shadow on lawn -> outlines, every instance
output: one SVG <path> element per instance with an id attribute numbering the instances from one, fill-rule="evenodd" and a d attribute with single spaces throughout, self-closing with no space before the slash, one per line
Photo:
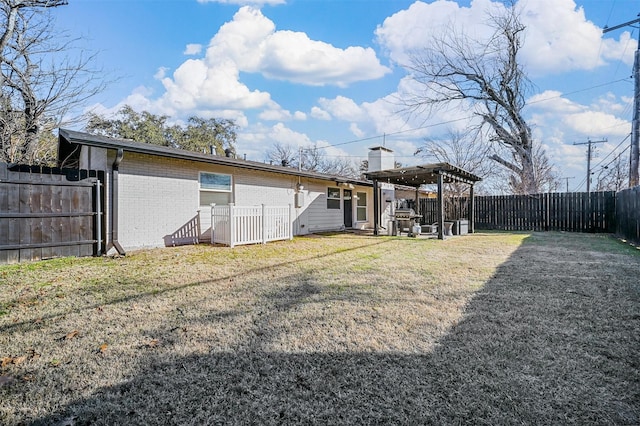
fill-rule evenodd
<path id="1" fill-rule="evenodd" d="M 264 266 L 242 271 L 241 273 L 228 275 L 213 279 L 203 280 L 151 291 L 146 291 L 128 295 L 97 303 L 82 306 L 59 313 L 39 317 L 38 321 L 48 321 L 56 318 L 63 317 L 69 314 L 83 311 L 92 310 L 106 306 L 129 302 L 134 302 L 149 296 L 155 296 L 194 287 L 220 282 L 224 282 L 253 273 L 265 272 L 271 270 L 290 266 L 314 259 L 328 258 L 350 252 L 388 243 L 390 239 L 369 238 L 366 244 L 353 247 L 339 249 L 322 254 L 299 259 L 283 261 L 277 264 Z M 5 333 L 13 332 L 36 327 L 33 320 L 14 322 L 6 325 L 0 326 L 0 332 Z M 142 287 L 147 283 L 146 279 L 139 279 L 133 280 L 129 279 L 126 283 L 135 288 Z M 9 306 L 15 305 L 20 303 L 20 297 L 17 297 L 5 303 Z"/>
<path id="2" fill-rule="evenodd" d="M 308 277 L 279 295 L 269 296 L 264 305 L 273 308 L 254 324 L 253 336 L 233 351 L 185 357 L 170 361 L 151 353 L 135 378 L 116 386 L 99 389 L 89 398 L 76 401 L 57 414 L 38 420 L 33 424 L 55 424 L 64 418 L 70 424 L 516 424 L 640 424 L 639 304 L 637 284 L 607 281 L 608 267 L 587 260 L 577 272 L 568 269 L 576 253 L 563 248 L 547 253 L 547 262 L 540 262 L 532 244 L 523 244 L 468 304 L 463 319 L 442 338 L 432 353 L 419 354 L 379 353 L 275 353 L 260 349 L 277 337 L 272 326 L 282 314 L 303 305 L 308 297 L 323 291 Z"/>

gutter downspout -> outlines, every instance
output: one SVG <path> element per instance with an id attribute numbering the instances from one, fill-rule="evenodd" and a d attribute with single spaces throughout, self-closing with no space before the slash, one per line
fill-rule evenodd
<path id="1" fill-rule="evenodd" d="M 118 180 L 119 166 L 123 158 L 124 152 L 123 148 L 118 148 L 117 151 L 116 157 L 112 166 L 111 185 L 111 236 L 110 246 L 115 248 L 119 255 L 124 256 L 127 254 L 118 241 Z"/>

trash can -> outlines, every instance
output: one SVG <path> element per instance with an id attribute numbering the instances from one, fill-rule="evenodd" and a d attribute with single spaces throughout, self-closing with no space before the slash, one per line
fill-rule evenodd
<path id="1" fill-rule="evenodd" d="M 455 220 L 452 229 L 452 231 L 454 235 L 464 235 L 468 234 L 468 220 L 464 219 Z"/>
<path id="2" fill-rule="evenodd" d="M 459 225 L 458 224 L 459 231 L 459 235 L 464 235 L 468 234 L 469 230 L 469 221 L 466 219 L 460 219 L 459 221 L 458 219 Z"/>

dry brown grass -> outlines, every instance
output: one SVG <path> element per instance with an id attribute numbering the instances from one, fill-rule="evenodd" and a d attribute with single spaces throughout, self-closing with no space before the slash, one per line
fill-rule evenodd
<path id="1" fill-rule="evenodd" d="M 234 248 L 195 246 L 138 252 L 124 258 L 64 259 L 0 268 L 0 355 L 4 363 L 0 375 L 0 424 L 549 424 L 640 424 L 640 322 L 639 285 L 640 253 L 606 236 L 556 233 L 517 234 L 487 233 L 443 241 L 357 236 L 348 234 L 303 238 L 277 244 Z"/>

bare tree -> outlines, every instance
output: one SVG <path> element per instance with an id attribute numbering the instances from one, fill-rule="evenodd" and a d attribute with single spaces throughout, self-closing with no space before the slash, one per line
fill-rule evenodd
<path id="1" fill-rule="evenodd" d="M 413 155 L 421 156 L 431 162 L 445 162 L 470 172 L 484 179 L 489 176 L 492 170 L 489 158 L 491 151 L 490 147 L 482 141 L 480 132 L 477 130 L 469 132 L 455 131 L 449 131 L 446 138 L 440 139 L 426 139 L 421 147 L 419 147 Z M 461 196 L 468 191 L 469 187 L 467 184 L 462 184 L 456 182 L 446 185 L 447 192 L 455 196 Z"/>
<path id="2" fill-rule="evenodd" d="M 489 158 L 492 149 L 482 141 L 481 134 L 477 129 L 471 132 L 453 131 L 449 131 L 446 138 L 440 139 L 426 139 L 421 147 L 419 147 L 413 155 L 418 155 L 432 162 L 444 162 L 448 163 L 472 173 L 482 178 L 486 178 L 490 174 L 492 170 Z"/>
<path id="3" fill-rule="evenodd" d="M 54 129 L 69 121 L 71 112 L 104 88 L 104 83 L 90 66 L 95 56 L 78 52 L 74 59 L 69 58 L 71 51 L 75 50 L 74 40 L 54 30 L 52 18 L 47 9 L 68 4 L 60 0 L 0 0 L 0 20 L 4 29 L 0 37 L 0 127 L 0 160 L 11 163 L 46 163 L 52 160 L 50 143 L 56 141 L 51 136 Z"/>
<path id="4" fill-rule="evenodd" d="M 272 147 L 267 150 L 266 154 L 268 159 L 273 163 L 287 167 L 296 167 L 297 169 L 299 163 L 298 159 L 299 155 L 298 150 L 291 145 L 286 145 L 276 142 Z"/>
<path id="5" fill-rule="evenodd" d="M 597 191 L 619 191 L 628 187 L 629 168 L 628 163 L 623 157 L 622 153 L 617 156 L 609 163 L 601 168 L 596 177 L 597 179 Z"/>
<path id="6" fill-rule="evenodd" d="M 518 59 L 525 27 L 520 21 L 518 12 L 512 3 L 500 13 L 489 16 L 489 23 L 494 31 L 487 41 L 478 40 L 452 29 L 445 35 L 433 41 L 433 46 L 412 54 L 409 69 L 422 91 L 411 94 L 402 101 L 412 113 L 431 112 L 434 108 L 455 102 L 468 103 L 475 113 L 482 121 L 480 126 L 490 132 L 489 140 L 507 148 L 508 156 L 494 153 L 489 157 L 509 170 L 512 177 L 512 191 L 519 193 L 535 193 L 541 191 L 546 177 L 538 174 L 545 168 L 536 170 L 533 137 L 529 126 L 523 116 L 525 97 L 530 89 L 531 85 Z M 537 153 L 544 156 L 544 152 Z"/>
<path id="7" fill-rule="evenodd" d="M 295 147 L 291 145 L 286 145 L 276 142 L 267 152 L 267 159 L 276 164 L 296 168 L 307 171 L 312 171 L 339 176 L 358 178 L 360 174 L 354 163 L 348 159 L 342 158 L 330 158 L 317 146 L 301 148 Z"/>

